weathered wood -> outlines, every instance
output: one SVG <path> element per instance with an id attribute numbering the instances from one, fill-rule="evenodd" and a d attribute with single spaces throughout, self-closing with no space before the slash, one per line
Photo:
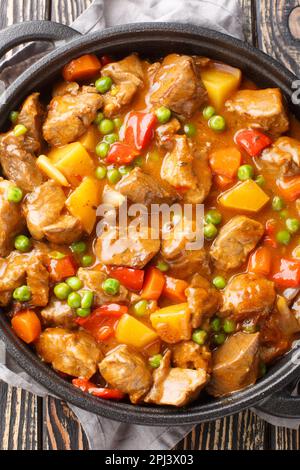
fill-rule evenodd
<path id="1" fill-rule="evenodd" d="M 300 25 L 299 21 L 300 15 L 300 9 L 298 0 L 257 0 L 257 24 L 258 44 L 260 48 L 281 62 L 298 76 L 300 76 L 300 49 L 299 45 L 300 33 Z"/>
<path id="2" fill-rule="evenodd" d="M 253 0 L 238 0 L 242 10 L 243 31 L 244 33 L 245 39 L 249 44 L 256 45 L 257 42 L 256 31 L 255 5 Z"/>
<path id="3" fill-rule="evenodd" d="M 270 438 L 270 445 L 272 449 L 279 450 L 300 450 L 300 432 L 298 431 L 287 429 L 287 428 L 271 426 L 269 440 Z"/>

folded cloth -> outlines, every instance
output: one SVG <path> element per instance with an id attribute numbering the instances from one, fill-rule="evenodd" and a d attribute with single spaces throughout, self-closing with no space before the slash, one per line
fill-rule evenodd
<path id="1" fill-rule="evenodd" d="M 83 34 L 119 24 L 150 21 L 176 21 L 196 24 L 223 32 L 238 38 L 243 38 L 241 18 L 242 18 L 238 0 L 95 0 L 91 5 L 71 26 Z M 85 430 L 91 449 L 120 450 L 159 450 L 170 449 L 192 429 L 191 425 L 174 427 L 157 427 L 130 425 L 116 422 L 99 416 L 70 405 Z M 0 379 L 13 386 L 20 387 L 30 392 L 43 397 L 47 396 L 49 392 L 21 369 L 12 358 L 7 355 L 3 343 L 0 347 Z M 5 84 L 9 83 L 33 62 L 37 60 L 37 54 L 44 54 L 49 46 L 32 44 L 2 64 L 0 78 Z"/>

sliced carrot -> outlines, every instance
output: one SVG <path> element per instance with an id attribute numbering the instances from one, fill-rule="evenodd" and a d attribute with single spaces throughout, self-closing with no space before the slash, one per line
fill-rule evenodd
<path id="1" fill-rule="evenodd" d="M 58 282 L 68 277 L 74 276 L 77 271 L 77 267 L 76 263 L 74 259 L 70 254 L 61 259 L 52 259 L 54 258 L 49 259 L 48 267 L 49 273 L 50 271 L 50 276 L 53 281 Z"/>
<path id="2" fill-rule="evenodd" d="M 94 77 L 100 71 L 102 66 L 100 61 L 95 55 L 87 54 L 73 60 L 65 66 L 62 73 L 64 80 L 69 81 L 86 80 Z"/>
<path id="3" fill-rule="evenodd" d="M 252 253 L 249 260 L 248 271 L 255 273 L 264 275 L 268 275 L 270 273 L 271 269 L 272 257 L 271 252 L 268 247 L 264 246 L 260 246 L 256 251 Z"/>
<path id="4" fill-rule="evenodd" d="M 242 159 L 240 151 L 234 147 L 228 147 L 217 150 L 210 155 L 209 160 L 212 171 L 216 174 L 227 178 L 232 179 L 236 176 L 238 169 L 241 164 L 241 159 Z"/>
<path id="5" fill-rule="evenodd" d="M 214 179 L 215 183 L 216 184 L 218 188 L 223 189 L 227 188 L 230 185 L 234 183 L 234 180 L 229 178 L 225 176 L 220 175 L 216 175 Z"/>
<path id="6" fill-rule="evenodd" d="M 41 332 L 41 323 L 39 318 L 34 311 L 30 310 L 25 310 L 20 312 L 19 312 L 12 318 L 11 323 L 13 329 L 17 336 L 23 340 L 27 344 L 34 342 L 39 336 Z"/>
<path id="7" fill-rule="evenodd" d="M 281 194 L 285 199 L 289 201 L 293 201 L 297 199 L 300 195 L 300 176 L 293 176 L 295 177 L 285 178 L 277 180 L 277 185 L 279 189 Z"/>
<path id="8" fill-rule="evenodd" d="M 141 295 L 142 298 L 148 300 L 158 300 L 163 290 L 165 283 L 165 277 L 162 272 L 158 269 L 154 267 L 150 267 L 146 272 L 143 288 Z"/>
<path id="9" fill-rule="evenodd" d="M 169 300 L 177 302 L 185 302 L 186 298 L 185 291 L 188 286 L 187 282 L 183 280 L 177 279 L 167 276 L 165 276 L 165 283 L 162 294 L 163 295 L 169 299 Z"/>

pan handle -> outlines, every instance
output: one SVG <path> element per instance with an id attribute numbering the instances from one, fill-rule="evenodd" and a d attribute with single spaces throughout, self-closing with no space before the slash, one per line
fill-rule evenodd
<path id="1" fill-rule="evenodd" d="M 254 407 L 259 411 L 273 416 L 278 418 L 295 419 L 299 419 L 300 424 L 300 395 L 293 396 L 292 393 L 295 389 L 297 385 L 294 383 L 277 392 L 269 397 L 265 399 Z"/>
<path id="2" fill-rule="evenodd" d="M 80 35 L 81 34 L 68 26 L 54 22 L 48 21 L 30 21 L 13 25 L 0 31 L 0 57 L 1 57 L 10 50 L 18 45 L 33 41 L 49 41 L 70 40 Z"/>

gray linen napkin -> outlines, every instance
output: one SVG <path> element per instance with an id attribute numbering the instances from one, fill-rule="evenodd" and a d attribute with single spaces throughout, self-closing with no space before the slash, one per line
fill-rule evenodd
<path id="1" fill-rule="evenodd" d="M 71 26 L 82 34 L 103 29 L 113 25 L 146 21 L 172 21 L 189 22 L 220 31 L 239 38 L 243 38 L 241 16 L 238 0 L 95 0 L 92 4 Z M 70 405 L 85 430 L 91 449 L 120 450 L 159 450 L 170 449 L 191 430 L 192 426 L 164 427 L 151 427 L 123 424 L 104 418 Z M 44 398 L 49 392 L 25 373 L 5 351 L 4 345 L 0 342 L 0 379 L 13 386 L 20 387 Z M 2 62 L 0 78 L 4 83 L 9 83 L 25 68 L 33 62 L 37 60 L 38 54 L 43 54 L 50 48 L 44 44 L 26 46 L 22 51 Z M 14 64 L 18 63 L 17 72 Z"/>

